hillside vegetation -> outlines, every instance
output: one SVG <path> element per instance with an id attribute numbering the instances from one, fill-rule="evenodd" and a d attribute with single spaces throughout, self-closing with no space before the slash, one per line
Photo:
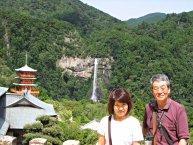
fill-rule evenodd
<path id="1" fill-rule="evenodd" d="M 150 13 L 152 14 L 148 14 L 144 16 L 137 18 L 132 18 L 126 21 L 129 25 L 134 26 L 136 26 L 142 23 L 142 22 L 146 22 L 152 24 L 152 23 L 156 23 L 162 20 L 166 17 L 166 14 L 164 13 Z"/>
<path id="2" fill-rule="evenodd" d="M 124 87 L 131 91 L 133 99 L 135 103 L 135 107 L 132 113 L 137 116 L 141 121 L 145 103 L 152 99 L 149 80 L 152 75 L 158 73 L 164 73 L 168 75 L 171 80 L 172 90 L 171 97 L 179 102 L 183 103 L 188 111 L 189 128 L 193 133 L 193 101 L 192 103 L 193 90 L 193 12 L 186 12 L 179 14 L 172 14 L 168 15 L 162 20 L 155 24 L 151 24 L 144 22 L 135 27 L 131 27 L 127 24 L 112 17 L 94 8 L 84 4 L 77 0 L 49 0 L 45 1 L 39 0 L 36 1 L 32 0 L 0 0 L 0 64 L 1 68 L 0 75 L 0 86 L 9 86 L 14 81 L 15 69 L 22 67 L 25 63 L 25 54 L 28 53 L 28 63 L 30 67 L 38 70 L 37 82 L 39 85 L 38 89 L 41 90 L 40 96 L 45 100 L 59 101 L 64 99 L 68 99 L 76 101 L 86 100 L 90 98 L 92 87 L 92 78 L 86 79 L 75 77 L 67 73 L 62 74 L 62 70 L 56 66 L 56 62 L 64 55 L 67 56 L 84 58 L 90 56 L 94 58 L 113 57 L 112 70 L 112 74 L 109 83 L 100 82 L 102 99 L 100 103 L 105 104 L 107 99 L 108 91 L 117 86 Z M 84 113 L 84 119 L 77 114 L 76 119 L 85 123 L 93 119 L 88 117 Z M 63 40 L 68 37 L 73 41 L 67 42 Z M 96 118 L 102 117 L 103 113 Z"/>

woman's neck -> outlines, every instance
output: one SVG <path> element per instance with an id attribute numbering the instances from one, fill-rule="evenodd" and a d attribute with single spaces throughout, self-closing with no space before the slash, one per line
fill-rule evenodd
<path id="1" fill-rule="evenodd" d="M 119 121 L 120 121 L 124 120 L 127 116 L 120 117 L 115 115 L 114 115 L 114 120 Z"/>

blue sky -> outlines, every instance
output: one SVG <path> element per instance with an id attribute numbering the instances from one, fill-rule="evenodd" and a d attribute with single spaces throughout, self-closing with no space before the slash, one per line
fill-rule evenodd
<path id="1" fill-rule="evenodd" d="M 121 20 L 127 20 L 131 18 L 137 18 L 145 15 L 148 14 L 156 12 L 160 12 L 168 14 L 171 13 L 175 13 L 188 12 L 193 10 L 193 0 L 147 0 L 79 0 L 102 11 L 108 14 Z"/>

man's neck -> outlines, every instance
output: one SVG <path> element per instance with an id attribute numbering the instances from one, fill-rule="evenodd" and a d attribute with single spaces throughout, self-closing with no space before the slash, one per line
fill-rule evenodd
<path id="1" fill-rule="evenodd" d="M 166 105 L 167 104 L 167 100 L 159 102 L 157 102 L 157 104 L 159 109 L 163 109 Z"/>

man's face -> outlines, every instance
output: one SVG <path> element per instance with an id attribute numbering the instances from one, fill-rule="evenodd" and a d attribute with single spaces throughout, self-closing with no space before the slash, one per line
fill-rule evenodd
<path id="1" fill-rule="evenodd" d="M 158 102 L 164 102 L 168 99 L 170 92 L 170 86 L 169 88 L 166 81 L 154 81 L 152 85 L 152 93 L 155 98 L 157 101 Z"/>

